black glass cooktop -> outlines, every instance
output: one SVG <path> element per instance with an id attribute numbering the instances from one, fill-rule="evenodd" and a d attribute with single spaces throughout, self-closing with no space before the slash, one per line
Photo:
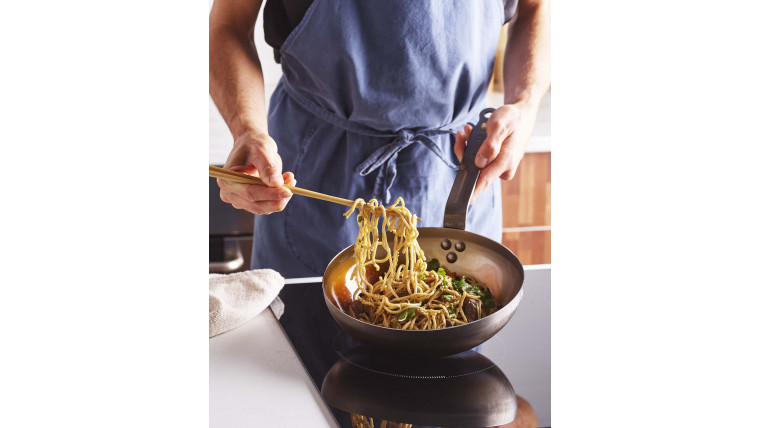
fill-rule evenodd
<path id="1" fill-rule="evenodd" d="M 538 366 L 548 366 L 548 355 L 536 355 L 536 348 L 525 347 L 518 352 L 497 335 L 485 344 L 491 351 L 488 357 L 474 350 L 442 358 L 427 358 L 388 353 L 366 348 L 343 331 L 332 318 L 323 301 L 321 283 L 287 283 L 279 295 L 285 309 L 278 321 L 340 427 L 464 427 L 517 426 L 516 417 L 520 418 L 520 426 L 549 426 L 549 374 Z M 550 310 L 546 296 L 537 296 L 541 310 Z M 548 324 L 539 326 L 546 334 L 548 341 Z M 526 308 L 519 307 L 515 319 Z M 531 399 L 540 402 L 538 406 L 530 404 Z"/>

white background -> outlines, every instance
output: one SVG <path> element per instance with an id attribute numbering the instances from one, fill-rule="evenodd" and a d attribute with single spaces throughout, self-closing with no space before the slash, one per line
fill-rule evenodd
<path id="1" fill-rule="evenodd" d="M 4 357 L 0 370 L 4 425 L 151 426 L 206 426 L 208 419 L 208 344 L 206 336 L 207 180 L 208 139 L 207 4 L 177 1 L 116 3 L 88 2 L 5 3 L 0 14 L 2 65 L 3 218 L 2 235 Z M 758 149 L 757 11 L 729 4 L 667 1 L 647 3 L 559 2 L 553 7 L 552 140 L 553 164 L 552 426 L 700 426 L 734 426 L 755 424 L 758 375 L 757 327 Z"/>

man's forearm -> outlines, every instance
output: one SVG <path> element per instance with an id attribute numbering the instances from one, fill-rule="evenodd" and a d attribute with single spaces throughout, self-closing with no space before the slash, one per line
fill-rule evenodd
<path id="1" fill-rule="evenodd" d="M 222 24 L 210 28 L 209 48 L 210 76 L 210 93 L 220 112 L 235 139 L 247 132 L 256 132 L 267 133 L 267 119 L 263 75 L 261 65 L 255 47 L 250 45 L 245 34 L 241 34 L 230 27 Z"/>
<path id="2" fill-rule="evenodd" d="M 549 2 L 543 1 L 525 2 L 521 1 L 515 21 L 510 24 L 510 31 L 504 61 L 504 104 L 525 103 L 537 109 L 538 104 L 549 88 L 550 82 L 550 17 Z"/>

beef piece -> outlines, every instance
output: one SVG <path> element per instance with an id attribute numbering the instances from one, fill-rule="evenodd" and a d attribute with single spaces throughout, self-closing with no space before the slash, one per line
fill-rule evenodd
<path id="1" fill-rule="evenodd" d="M 348 306 L 348 314 L 353 317 L 358 319 L 359 317 L 358 316 L 361 312 L 363 308 L 363 304 L 358 300 L 353 300 Z"/>
<path id="2" fill-rule="evenodd" d="M 467 297 L 464 301 L 463 307 L 463 311 L 469 323 L 470 322 L 478 319 L 478 314 L 477 303 L 474 298 Z"/>
<path id="3" fill-rule="evenodd" d="M 373 265 L 366 266 L 365 277 L 370 284 L 374 284 L 378 281 L 381 274 Z"/>
<path id="4" fill-rule="evenodd" d="M 446 319 L 445 324 L 446 322 L 446 327 L 450 327 L 454 324 L 453 323 L 450 319 Z"/>
<path id="5" fill-rule="evenodd" d="M 405 287 L 401 289 L 396 291 L 396 294 L 400 297 L 404 297 L 408 295 L 409 295 L 409 293 Z"/>
<path id="6" fill-rule="evenodd" d="M 371 321 L 374 317 L 374 310 L 372 306 L 363 303 L 359 300 L 354 300 L 349 304 L 348 309 L 348 314 L 353 317 L 359 319 L 359 315 L 363 313 L 367 315 Z"/>

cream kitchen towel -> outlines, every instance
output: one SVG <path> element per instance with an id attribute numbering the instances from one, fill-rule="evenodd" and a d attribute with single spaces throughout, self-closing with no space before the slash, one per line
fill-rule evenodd
<path id="1" fill-rule="evenodd" d="M 269 269 L 260 269 L 224 275 L 220 274 L 209 274 L 209 338 L 235 328 L 259 314 L 276 298 L 284 283 L 284 278 L 276 271 Z"/>

